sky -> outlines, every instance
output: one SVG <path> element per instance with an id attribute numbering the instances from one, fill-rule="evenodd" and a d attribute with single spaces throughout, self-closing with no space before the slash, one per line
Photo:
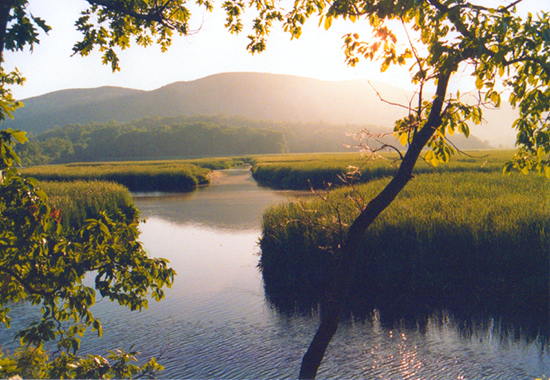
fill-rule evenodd
<path id="1" fill-rule="evenodd" d="M 22 99 L 61 89 L 96 87 L 106 85 L 127 87 L 136 89 L 151 90 L 178 81 L 190 81 L 218 73 L 240 71 L 263 72 L 295 75 L 327 80 L 366 79 L 376 80 L 408 88 L 408 68 L 393 68 L 381 74 L 378 63 L 364 61 L 354 68 L 347 67 L 344 61 L 342 36 L 349 31 L 358 32 L 363 36 L 368 35 L 368 30 L 359 23 L 355 24 L 339 22 L 327 32 L 314 21 L 307 23 L 302 38 L 290 41 L 290 36 L 277 28 L 270 34 L 267 51 L 260 54 L 252 55 L 246 51 L 248 24 L 240 35 L 230 35 L 223 26 L 224 17 L 222 9 L 215 9 L 213 13 L 194 13 L 196 25 L 201 24 L 201 30 L 196 34 L 186 37 L 176 37 L 172 47 L 165 53 L 161 53 L 159 47 L 155 45 L 145 48 L 134 46 L 120 53 L 121 71 L 113 74 L 109 67 L 101 64 L 100 56 L 97 52 L 88 57 L 72 56 L 72 45 L 82 36 L 75 30 L 74 23 L 87 4 L 84 0 L 29 0 L 31 13 L 44 19 L 52 28 L 48 35 L 42 35 L 33 52 L 6 53 L 6 69 L 17 67 L 27 79 L 25 86 L 12 88 L 16 98 Z M 550 0 L 524 0 L 525 5 L 522 10 L 550 9 Z M 508 1 L 484 0 L 489 3 L 500 4 Z"/>
<path id="2" fill-rule="evenodd" d="M 347 67 L 344 60 L 342 35 L 349 32 L 357 32 L 362 36 L 369 35 L 364 23 L 337 22 L 327 32 L 312 19 L 306 26 L 300 39 L 291 41 L 289 36 L 276 27 L 269 37 L 267 51 L 260 54 L 252 55 L 246 51 L 247 36 L 250 25 L 246 25 L 242 34 L 230 35 L 224 28 L 224 15 L 222 9 L 215 9 L 213 13 L 194 13 L 196 25 L 201 25 L 200 31 L 192 36 L 174 38 L 174 42 L 167 53 L 162 53 L 156 44 L 146 48 L 135 46 L 119 53 L 121 71 L 113 73 L 109 66 L 102 65 L 100 55 L 96 52 L 87 57 L 72 56 L 72 45 L 82 37 L 75 29 L 74 23 L 87 4 L 84 0 L 29 0 L 29 6 L 33 15 L 43 18 L 53 29 L 46 35 L 42 35 L 34 50 L 14 53 L 6 52 L 4 68 L 9 70 L 16 66 L 27 79 L 26 85 L 12 88 L 15 99 L 23 99 L 66 88 L 87 88 L 105 86 L 116 86 L 146 90 L 152 90 L 179 81 L 190 81 L 223 72 L 262 72 L 294 75 L 326 80 L 369 79 L 379 81 L 412 90 L 407 67 L 392 68 L 381 74 L 379 63 L 363 61 L 355 67 Z M 520 8 L 521 12 L 544 10 L 550 11 L 550 0 L 524 0 Z M 457 77 L 453 86 L 462 88 L 469 77 L 465 74 Z M 488 5 L 506 4 L 511 1 L 479 0 Z"/>
<path id="3" fill-rule="evenodd" d="M 245 25 L 245 30 L 240 35 L 232 35 L 225 30 L 223 10 L 217 8 L 213 13 L 197 14 L 195 20 L 202 24 L 199 32 L 191 36 L 174 38 L 174 42 L 168 52 L 162 54 L 159 47 L 155 45 L 145 48 L 134 46 L 120 53 L 121 71 L 112 74 L 110 67 L 102 65 L 99 54 L 93 54 L 87 57 L 71 56 L 73 44 L 82 36 L 74 29 L 74 22 L 86 4 L 83 0 L 29 0 L 33 15 L 43 17 L 52 28 L 48 35 L 43 35 L 33 52 L 6 53 L 6 64 L 8 68 L 17 67 L 28 80 L 23 87 L 13 89 L 14 96 L 20 99 L 38 95 L 60 89 L 90 87 L 108 85 L 150 90 L 178 81 L 188 81 L 223 72 L 248 71 L 297 75 L 326 80 L 339 80 L 373 78 L 379 71 L 379 64 L 365 63 L 350 69 L 344 62 L 342 35 L 348 31 L 346 25 L 339 25 L 327 32 L 312 21 L 300 39 L 291 41 L 289 35 L 277 29 L 270 36 L 267 51 L 260 54 L 252 55 L 246 51 L 247 36 L 250 25 Z"/>

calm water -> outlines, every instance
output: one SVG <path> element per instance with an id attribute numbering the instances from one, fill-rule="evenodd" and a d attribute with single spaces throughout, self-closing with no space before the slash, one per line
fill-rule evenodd
<path id="1" fill-rule="evenodd" d="M 93 352 L 102 353 L 108 348 L 139 349 L 144 358 L 162 353 L 161 363 L 167 368 L 161 375 L 166 378 L 296 378 L 301 358 L 317 326 L 318 316 L 280 314 L 266 303 L 260 274 L 256 267 L 259 252 L 257 241 L 260 234 L 260 219 L 262 211 L 270 204 L 287 199 L 290 193 L 272 191 L 256 185 L 247 170 L 231 170 L 223 172 L 213 185 L 189 194 L 161 196 L 138 196 L 135 202 L 148 221 L 141 226 L 141 240 L 152 255 L 168 258 L 178 274 L 175 283 L 161 303 L 152 302 L 149 309 L 140 313 L 130 312 L 107 301 L 100 302 L 94 310 L 103 323 L 104 335 L 101 339 L 91 336 L 83 342 L 81 353 Z M 320 372 L 320 378 L 410 379 L 531 379 L 543 375 L 550 376 L 550 351 L 535 340 L 505 334 L 496 323 L 489 322 L 464 332 L 463 323 L 443 314 L 429 318 L 426 324 L 404 323 L 384 326 L 375 313 L 368 321 L 349 320 L 343 323 L 330 347 Z M 31 318 L 28 309 L 24 306 L 15 311 L 19 320 Z M 3 329 L 0 336 L 9 345 L 8 332 Z"/>

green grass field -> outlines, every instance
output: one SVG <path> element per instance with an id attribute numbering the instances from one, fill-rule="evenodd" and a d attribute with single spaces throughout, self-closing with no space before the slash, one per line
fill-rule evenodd
<path id="1" fill-rule="evenodd" d="M 394 175 L 398 163 L 396 154 L 383 153 L 381 159 L 373 160 L 359 153 L 320 153 L 318 154 L 291 154 L 252 156 L 236 158 L 210 158 L 186 160 L 151 161 L 84 163 L 38 166 L 23 169 L 22 174 L 37 178 L 42 181 L 59 181 L 92 180 L 110 181 L 122 184 L 134 192 L 145 191 L 189 191 L 198 186 L 209 184 L 208 174 L 212 170 L 219 170 L 251 163 L 253 177 L 260 184 L 280 189 L 296 189 L 323 188 L 342 185 L 342 177 L 351 170 L 358 168 L 360 173 L 356 178 L 359 183 Z M 450 163 L 433 168 L 421 160 L 417 165 L 416 174 L 422 173 L 472 171 L 485 172 L 500 171 L 505 162 L 512 156 L 512 151 L 502 150 L 489 150 L 487 151 L 468 151 L 466 155 L 456 155 Z"/>
<path id="2" fill-rule="evenodd" d="M 369 307 L 414 309 L 420 306 L 480 310 L 498 310 L 507 305 L 535 318 L 548 309 L 550 226 L 550 186 L 548 181 L 535 175 L 524 176 L 516 173 L 506 177 L 501 174 L 503 164 L 512 156 L 512 151 L 469 151 L 465 156 L 455 156 L 450 163 L 434 168 L 419 161 L 415 177 L 367 233 L 352 296 Z M 345 235 L 346 227 L 358 213 L 358 209 L 382 188 L 395 169 L 391 164 L 397 155 L 386 154 L 383 159 L 369 161 L 357 153 L 343 154 L 301 154 L 191 160 L 72 164 L 29 168 L 22 171 L 43 181 L 65 181 L 65 183 L 44 182 L 43 187 L 51 197 L 51 203 L 62 211 L 63 223 L 75 225 L 103 210 L 110 211 L 132 203 L 130 193 L 121 184 L 133 191 L 185 191 L 207 183 L 209 171 L 250 163 L 254 177 L 262 184 L 280 188 L 322 188 L 332 182 L 336 188 L 328 193 L 328 201 L 313 199 L 273 207 L 264 213 L 260 262 L 268 298 L 275 302 L 285 302 L 282 295 L 295 294 L 290 307 L 302 301 L 311 306 L 321 299 L 329 282 L 342 237 L 339 226 Z M 351 167 L 360 167 L 361 174 L 358 186 L 337 188 L 340 178 Z M 107 180 L 118 183 L 86 182 L 82 181 Z"/>
<path id="3" fill-rule="evenodd" d="M 163 161 L 116 162 L 98 163 L 84 163 L 60 165 L 37 166 L 21 170 L 24 175 L 33 177 L 41 181 L 41 186 L 49 196 L 50 204 L 60 211 L 62 224 L 66 227 L 80 227 L 85 219 L 98 217 L 100 211 L 105 211 L 109 214 L 113 214 L 119 210 L 123 212 L 134 205 L 130 191 L 167 191 L 172 192 L 189 191 L 201 185 L 209 184 L 208 174 L 213 170 L 224 169 L 244 164 L 244 160 L 229 158 L 207 158 L 202 159 Z"/>
<path id="4" fill-rule="evenodd" d="M 207 176 L 210 170 L 186 163 L 152 163 L 130 162 L 128 163 L 100 163 L 38 166 L 22 170 L 23 174 L 36 178 L 41 181 L 69 181 L 84 180 L 88 181 L 92 180 L 116 182 L 125 186 L 132 191 L 188 191 L 198 186 L 209 183 Z"/>

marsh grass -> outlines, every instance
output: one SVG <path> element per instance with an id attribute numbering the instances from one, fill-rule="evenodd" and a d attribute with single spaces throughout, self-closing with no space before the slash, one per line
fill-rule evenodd
<path id="1" fill-rule="evenodd" d="M 548 321 L 550 257 L 550 190 L 548 181 L 541 177 L 517 175 L 504 176 L 498 173 L 465 172 L 417 175 L 366 233 L 352 288 L 352 305 L 370 312 L 374 307 L 384 310 L 399 310 L 409 313 L 432 308 L 447 308 L 461 312 L 497 312 Z M 312 307 L 323 298 L 332 275 L 341 239 L 337 229 L 339 217 L 346 228 L 358 213 L 357 204 L 368 201 L 380 191 L 388 180 L 383 179 L 353 188 L 343 188 L 329 192 L 328 200 L 298 201 L 272 207 L 264 214 L 260 264 L 268 298 L 282 307 L 295 307 L 296 303 Z"/>
<path id="2" fill-rule="evenodd" d="M 225 169 L 236 166 L 243 165 L 245 160 L 237 158 L 207 158 L 203 159 L 159 161 L 98 162 L 84 163 L 75 163 L 63 165 L 51 165 L 30 167 L 21 170 L 23 175 L 30 176 L 42 181 L 77 181 L 81 180 L 88 181 L 94 180 L 115 182 L 126 186 L 130 191 L 137 192 L 157 191 L 172 192 L 190 191 L 198 186 L 209 184 L 208 174 L 213 170 Z"/>
<path id="3" fill-rule="evenodd" d="M 41 181 L 55 181 L 68 182 L 82 180 L 89 181 L 93 180 L 115 182 L 123 185 L 131 191 L 188 191 L 200 185 L 209 184 L 207 175 L 211 171 L 191 164 L 167 163 L 131 163 L 99 163 L 41 166 L 33 167 L 22 170 L 23 174 L 36 178 Z"/>
<path id="4" fill-rule="evenodd" d="M 78 228 L 87 218 L 96 218 L 102 210 L 110 214 L 120 211 L 124 213 L 133 205 L 132 197 L 129 190 L 137 192 L 155 191 L 178 192 L 191 190 L 201 185 L 205 185 L 209 183 L 208 175 L 212 170 L 223 169 L 246 164 L 244 160 L 231 158 L 204 158 L 206 159 L 159 161 L 109 162 L 78 163 L 63 165 L 39 166 L 23 169 L 22 174 L 33 177 L 41 181 L 41 186 L 49 196 L 50 204 L 60 211 L 62 225 L 66 227 L 70 226 Z"/>
<path id="5" fill-rule="evenodd" d="M 382 157 L 375 160 L 369 159 L 369 156 L 358 153 L 327 153 L 325 154 L 295 154 L 254 157 L 252 170 L 253 176 L 260 184 L 281 189 L 308 189 L 312 187 L 316 189 L 321 189 L 333 186 L 339 186 L 344 184 L 341 178 L 354 167 L 359 169 L 360 174 L 355 180 L 359 182 L 365 182 L 395 175 L 398 164 L 398 155 L 394 153 L 381 153 Z M 488 150 L 486 151 L 469 151 L 462 155 L 455 155 L 449 163 L 433 167 L 420 160 L 415 169 L 415 174 L 430 173 L 471 171 L 482 172 L 501 171 L 504 163 L 512 157 L 513 152 L 508 150 Z"/>
<path id="6" fill-rule="evenodd" d="M 195 165 L 200 167 L 209 169 L 213 170 L 217 170 L 228 169 L 239 166 L 243 166 L 249 162 L 250 158 L 243 157 L 241 158 L 237 157 L 237 158 L 220 157 L 218 158 L 213 158 L 191 159 L 187 160 L 183 161 L 183 162 Z"/>
<path id="7" fill-rule="evenodd" d="M 86 219 L 98 217 L 100 212 L 104 211 L 109 215 L 120 211 L 124 213 L 133 206 L 133 202 L 132 197 L 128 189 L 121 185 L 113 182 L 89 181 L 74 181 L 70 182 L 41 182 L 40 186 L 48 195 L 50 205 L 60 211 L 61 221 L 64 227 L 70 227 L 79 228 Z"/>

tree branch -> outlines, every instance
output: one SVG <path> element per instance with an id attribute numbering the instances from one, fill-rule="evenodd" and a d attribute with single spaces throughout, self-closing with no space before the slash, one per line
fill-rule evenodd
<path id="1" fill-rule="evenodd" d="M 448 18 L 463 36 L 477 40 L 467 27 L 452 12 L 453 8 L 448 7 L 443 4 L 438 0 L 425 0 L 430 4 L 440 11 L 440 12 L 448 14 Z M 550 77 L 550 67 L 546 63 L 535 57 L 526 56 L 510 60 L 503 59 L 502 63 L 507 66 L 512 65 L 515 63 L 524 62 L 532 62 L 537 63 Z M 467 5 L 456 5 L 454 8 L 458 7 L 459 9 L 469 8 L 479 10 L 488 11 L 492 9 L 467 3 Z M 480 47 L 482 54 L 486 54 L 493 57 L 497 54 L 483 44 L 481 44 Z M 509 9 L 523 1 L 524 0 L 517 0 L 504 8 Z M 474 58 L 472 56 L 463 58 Z"/>
<path id="2" fill-rule="evenodd" d="M 442 13 L 447 14 L 450 21 L 454 24 L 457 29 L 463 36 L 471 38 L 474 37 L 470 32 L 466 26 L 452 13 L 452 9 L 448 7 L 443 4 L 438 0 L 425 0 L 430 4 Z"/>
<path id="3" fill-rule="evenodd" d="M 547 73 L 546 74 L 550 76 L 550 67 L 547 62 L 542 62 L 539 58 L 533 57 L 520 57 L 522 58 L 517 58 L 512 60 L 508 60 L 504 59 L 502 63 L 506 66 L 512 65 L 516 63 L 525 62 L 530 62 L 537 63 L 541 68 L 543 70 Z M 496 55 L 492 52 L 488 52 L 491 56 L 492 56 Z"/>
<path id="4" fill-rule="evenodd" d="M 33 294 L 40 295 L 44 297 L 50 297 L 56 291 L 52 292 L 48 292 L 33 287 L 24 280 L 21 276 L 10 269 L 3 266 L 0 266 L 0 272 L 3 272 L 11 276 L 17 280 L 25 289 L 29 294 Z"/>
<path id="5" fill-rule="evenodd" d="M 491 8 L 479 5 L 469 3 L 466 5 L 458 4 L 454 7 L 465 8 L 469 8 L 479 10 L 488 11 L 494 8 Z M 506 6 L 503 6 L 504 9 L 508 10 L 515 6 L 516 5 L 522 2 L 524 0 L 517 0 L 512 3 Z M 497 12 L 503 12 L 502 10 L 496 9 Z"/>
<path id="6" fill-rule="evenodd" d="M 369 84 L 373 89 L 374 90 L 381 101 L 390 105 L 391 105 L 407 109 L 408 110 L 410 110 L 410 107 L 402 104 L 392 102 L 385 100 L 372 84 L 369 80 L 368 82 Z"/>

